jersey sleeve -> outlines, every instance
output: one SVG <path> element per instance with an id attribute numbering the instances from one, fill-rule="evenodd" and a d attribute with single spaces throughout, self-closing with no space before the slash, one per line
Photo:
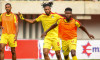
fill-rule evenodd
<path id="1" fill-rule="evenodd" d="M 18 23 L 18 20 L 17 15 L 14 15 L 14 23 Z"/>
<path id="2" fill-rule="evenodd" d="M 41 14 L 37 19 L 36 17 L 36 21 L 39 22 L 41 21 Z"/>
<path id="3" fill-rule="evenodd" d="M 76 19 L 75 24 L 78 28 L 79 27 L 81 26 L 81 23 L 77 20 Z"/>
<path id="4" fill-rule="evenodd" d="M 3 20 L 1 19 L 2 17 L 2 13 L 0 16 L 0 22 Z"/>
<path id="5" fill-rule="evenodd" d="M 59 24 L 62 18 L 60 18 L 57 22 L 57 24 Z"/>

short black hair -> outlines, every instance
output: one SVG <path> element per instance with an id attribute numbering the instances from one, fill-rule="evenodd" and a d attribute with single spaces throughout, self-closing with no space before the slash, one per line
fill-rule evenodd
<path id="1" fill-rule="evenodd" d="M 8 5 L 12 6 L 11 5 L 10 3 L 6 3 L 5 6 Z"/>
<path id="2" fill-rule="evenodd" d="M 44 9 L 46 6 L 52 7 L 53 3 L 53 2 L 44 3 L 44 1 L 42 5 Z"/>
<path id="3" fill-rule="evenodd" d="M 64 10 L 67 11 L 72 11 L 72 8 L 68 7 Z"/>

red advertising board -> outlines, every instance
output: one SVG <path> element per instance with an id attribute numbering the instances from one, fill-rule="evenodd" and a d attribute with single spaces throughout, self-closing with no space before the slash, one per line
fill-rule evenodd
<path id="1" fill-rule="evenodd" d="M 17 40 L 16 54 L 18 60 L 19 59 L 38 59 L 38 40 Z M 5 59 L 11 59 L 12 55 L 11 56 L 11 51 L 9 46 L 6 46 L 5 49 L 5 54 L 4 52 L 5 56 Z"/>

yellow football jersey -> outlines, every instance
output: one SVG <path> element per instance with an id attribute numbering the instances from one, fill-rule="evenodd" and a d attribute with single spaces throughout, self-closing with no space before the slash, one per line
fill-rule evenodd
<path id="1" fill-rule="evenodd" d="M 59 15 L 59 14 L 51 12 L 52 13 L 48 16 L 44 13 L 42 14 L 37 18 L 36 19 L 37 22 L 41 21 L 42 23 L 42 27 L 43 25 L 44 32 L 48 29 L 54 24 L 58 21 L 56 20 L 58 20 L 63 17 Z M 57 27 L 53 29 L 48 32 L 46 37 L 50 38 L 49 37 L 51 38 L 52 36 L 52 38 L 55 37 L 53 38 L 58 37 L 58 25 Z"/>

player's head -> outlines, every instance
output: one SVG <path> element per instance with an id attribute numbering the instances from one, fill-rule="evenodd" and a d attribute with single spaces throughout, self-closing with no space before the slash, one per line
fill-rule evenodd
<path id="1" fill-rule="evenodd" d="M 10 3 L 6 3 L 5 6 L 6 11 L 7 13 L 11 12 L 11 8 L 12 8 Z"/>
<path id="2" fill-rule="evenodd" d="M 72 9 L 69 7 L 65 9 L 65 16 L 68 20 L 69 19 L 72 17 Z"/>
<path id="3" fill-rule="evenodd" d="M 53 4 L 53 2 L 49 2 L 47 3 L 43 3 L 42 5 L 46 14 L 49 15 L 51 12 L 51 8 Z"/>

